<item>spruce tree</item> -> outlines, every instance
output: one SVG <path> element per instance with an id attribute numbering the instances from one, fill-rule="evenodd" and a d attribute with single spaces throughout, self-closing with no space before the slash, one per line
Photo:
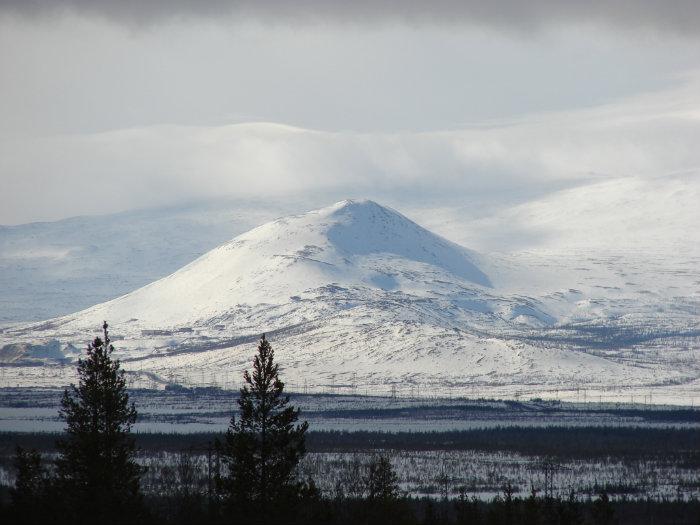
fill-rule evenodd
<path id="1" fill-rule="evenodd" d="M 367 495 L 366 520 L 369 524 L 404 523 L 409 522 L 411 513 L 400 493 L 399 479 L 388 457 L 380 456 L 371 461 L 368 466 L 368 473 L 365 480 Z"/>
<path id="2" fill-rule="evenodd" d="M 105 322 L 103 326 L 103 339 L 97 337 L 87 348 L 87 355 L 77 363 L 78 386 L 73 385 L 64 392 L 61 402 L 60 416 L 67 424 L 66 437 L 57 442 L 59 456 L 56 463 L 59 487 L 66 499 L 67 512 L 76 522 L 103 523 L 117 523 L 134 521 L 140 507 L 139 481 L 141 469 L 135 461 L 135 442 L 130 432 L 137 416 L 136 410 L 127 393 L 125 375 L 118 361 L 111 358 L 113 350 Z"/>
<path id="3" fill-rule="evenodd" d="M 399 499 L 399 490 L 398 477 L 395 472 L 389 459 L 385 457 L 381 456 L 372 461 L 369 465 L 369 471 L 366 480 L 369 501 L 390 502 Z"/>
<path id="4" fill-rule="evenodd" d="M 297 425 L 300 410 L 289 404 L 289 396 L 284 395 L 284 383 L 280 380 L 278 364 L 274 362 L 274 352 L 263 333 L 253 363 L 253 372 L 244 371 L 244 385 L 240 390 L 240 396 L 238 401 L 239 417 L 233 416 L 223 444 L 218 444 L 225 470 L 219 481 L 220 488 L 237 514 L 264 521 L 271 520 L 275 510 L 287 508 L 298 500 L 303 486 L 296 478 L 296 470 L 299 462 L 305 453 L 305 433 L 308 427 L 307 421 Z"/>
<path id="5" fill-rule="evenodd" d="M 16 472 L 16 479 L 14 487 L 10 490 L 10 494 L 14 519 L 19 523 L 39 523 L 44 518 L 43 511 L 46 505 L 47 487 L 47 481 L 46 473 L 42 465 L 41 455 L 35 450 L 26 450 L 18 446 L 14 459 L 14 465 Z"/>
<path id="6" fill-rule="evenodd" d="M 593 524 L 597 525 L 612 525 L 616 523 L 615 515 L 615 511 L 613 506 L 606 491 L 602 490 L 599 494 L 597 499 L 593 502 L 592 511 Z"/>

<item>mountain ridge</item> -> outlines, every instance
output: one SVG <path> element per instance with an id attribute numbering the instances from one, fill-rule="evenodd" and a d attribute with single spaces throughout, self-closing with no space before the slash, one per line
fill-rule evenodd
<path id="1" fill-rule="evenodd" d="M 324 208 L 271 221 L 231 239 L 169 275 L 121 297 L 66 316 L 39 323 L 13 325 L 0 332 L 0 345 L 27 380 L 32 374 L 21 367 L 20 348 L 31 348 L 35 361 L 45 343 L 48 367 L 59 343 L 68 361 L 75 357 L 75 348 L 92 338 L 104 319 L 110 321 L 125 368 L 137 377 L 146 371 L 166 383 L 196 384 L 199 374 L 236 374 L 248 365 L 246 347 L 259 333 L 273 333 L 291 381 L 312 377 L 321 384 L 349 383 L 352 376 L 376 391 L 390 383 L 421 384 L 423 392 L 470 388 L 486 392 L 529 389 L 537 395 L 581 383 L 603 390 L 624 380 L 628 389 L 675 385 L 694 393 L 699 375 L 693 367 L 679 367 L 685 344 L 695 345 L 692 329 L 681 334 L 673 324 L 639 343 L 627 336 L 646 318 L 627 315 L 616 319 L 600 314 L 600 305 L 575 288 L 537 296 L 511 292 L 494 284 L 490 276 L 514 269 L 513 265 L 473 252 L 428 231 L 398 212 L 369 200 L 345 200 Z M 693 324 L 679 317 L 685 330 Z M 678 341 L 660 353 L 674 336 Z"/>
<path id="2" fill-rule="evenodd" d="M 403 283 L 409 283 L 414 293 L 420 288 L 425 292 L 425 284 L 412 277 L 424 265 L 435 274 L 449 280 L 463 279 L 467 285 L 490 286 L 488 278 L 472 261 L 475 255 L 453 243 L 431 233 L 397 212 L 368 200 L 363 201 L 343 201 L 322 209 L 271 221 L 239 236 L 206 253 L 172 274 L 116 299 L 63 318 L 71 322 L 82 316 L 98 313 L 117 322 L 125 322 L 133 317 L 172 326 L 200 321 L 206 316 L 220 315 L 235 304 L 283 303 L 306 290 L 331 285 L 360 286 L 390 290 L 399 290 Z M 394 272 L 390 265 L 400 258 L 415 271 Z M 115 310 L 114 305 L 125 303 L 124 309 Z M 449 275 L 454 267 L 460 274 Z M 136 314 L 145 310 L 149 312 L 145 315 Z M 179 297 L 186 297 L 186 301 L 178 301 Z"/>

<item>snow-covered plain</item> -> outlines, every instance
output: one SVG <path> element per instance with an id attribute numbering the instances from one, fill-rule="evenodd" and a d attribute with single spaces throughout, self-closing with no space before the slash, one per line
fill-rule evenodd
<path id="1" fill-rule="evenodd" d="M 137 385 L 161 387 L 168 383 L 235 386 L 249 364 L 258 336 L 265 331 L 273 342 L 288 382 L 298 390 L 371 393 L 416 392 L 447 395 L 522 396 L 571 399 L 622 400 L 649 398 L 655 402 L 693 403 L 700 392 L 700 264 L 696 202 L 700 202 L 698 177 L 687 175 L 654 179 L 625 178 L 592 182 L 517 204 L 490 216 L 483 210 L 412 208 L 411 215 L 446 237 L 433 233 L 391 209 L 371 201 L 344 201 L 322 209 L 266 223 L 215 248 L 174 273 L 126 295 L 73 314 L 38 323 L 11 324 L 0 331 L 3 365 L 1 381 L 5 385 L 63 385 L 72 379 L 71 367 L 57 365 L 56 351 L 71 361 L 106 319 L 110 322 L 118 354 Z M 449 241 L 445 237 L 479 250 L 479 254 Z"/>
<path id="2" fill-rule="evenodd" d="M 438 498 L 442 497 L 457 498 L 461 489 L 469 496 L 486 501 L 503 494 L 503 487 L 509 483 L 518 497 L 527 498 L 534 487 L 541 495 L 545 489 L 544 458 L 503 452 L 487 453 L 472 451 L 375 451 L 360 453 L 311 453 L 304 460 L 301 467 L 303 474 L 319 481 L 319 490 L 332 496 L 336 487 L 352 476 L 357 464 L 364 466 L 380 452 L 389 457 L 400 481 L 401 489 L 412 496 Z M 577 460 L 563 462 L 552 477 L 553 494 L 564 499 L 573 493 L 582 500 L 595 498 L 599 490 L 604 487 L 609 490 L 613 499 L 650 500 L 656 501 L 671 500 L 680 496 L 688 499 L 697 498 L 700 492 L 695 469 L 653 460 L 625 461 L 606 458 L 598 460 Z"/>
<path id="3" fill-rule="evenodd" d="M 308 452 L 300 464 L 300 479 L 311 477 L 325 497 L 333 497 L 341 487 L 346 494 L 363 490 L 357 480 L 366 473 L 370 461 L 381 455 L 389 458 L 399 479 L 401 490 L 414 497 L 457 498 L 462 491 L 469 497 L 487 500 L 503 494 L 503 487 L 509 483 L 515 495 L 526 499 L 534 488 L 540 495 L 545 492 L 546 465 L 552 461 L 548 458 L 506 452 L 452 451 L 399 451 L 378 449 L 370 451 L 346 452 Z M 566 498 L 573 492 L 579 500 L 594 499 L 604 487 L 612 499 L 668 501 L 681 497 L 687 500 L 697 499 L 700 493 L 696 469 L 677 460 L 600 458 L 562 461 L 552 476 L 551 486 L 555 496 Z M 146 469 L 141 481 L 141 488 L 145 494 L 166 494 L 188 484 L 204 492 L 207 487 L 208 456 L 199 450 L 178 452 L 140 453 L 137 459 Z M 15 481 L 15 473 L 8 463 L 0 465 L 0 486 L 12 486 Z M 195 471 L 185 479 L 179 465 L 187 465 Z"/>
<path id="4" fill-rule="evenodd" d="M 301 410 L 302 419 L 309 422 L 310 430 L 410 432 L 459 431 L 492 428 L 521 427 L 525 428 L 582 427 L 648 428 L 700 428 L 700 410 L 648 404 L 649 398 L 638 397 L 632 405 L 629 399 L 618 402 L 604 402 L 579 396 L 579 402 L 563 402 L 538 400 L 502 401 L 462 398 L 448 398 L 358 395 L 292 393 L 291 402 Z M 138 409 L 138 418 L 133 430 L 141 433 L 146 432 L 187 434 L 225 431 L 237 406 L 238 391 L 212 388 L 187 390 L 179 389 L 156 390 L 131 388 L 130 397 Z M 56 388 L 20 388 L 0 388 L 0 428 L 7 432 L 59 432 L 66 427 L 58 414 L 63 390 Z"/>

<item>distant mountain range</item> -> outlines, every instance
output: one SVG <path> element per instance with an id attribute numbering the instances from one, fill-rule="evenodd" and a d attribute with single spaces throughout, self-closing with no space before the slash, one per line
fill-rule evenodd
<path id="1" fill-rule="evenodd" d="M 582 390 L 601 398 L 652 395 L 654 400 L 687 402 L 700 392 L 700 334 L 697 291 L 700 283 L 695 249 L 668 255 L 622 246 L 616 255 L 610 246 L 591 251 L 573 242 L 565 251 L 540 242 L 537 250 L 483 254 L 467 249 L 420 226 L 397 211 L 369 200 L 346 200 L 322 209 L 274 220 L 233 238 L 171 274 L 117 298 L 75 313 L 43 322 L 9 324 L 0 333 L 0 360 L 6 361 L 4 381 L 10 384 L 62 384 L 71 368 L 57 366 L 74 358 L 79 348 L 96 333 L 103 320 L 109 320 L 119 354 L 134 380 L 189 385 L 238 383 L 260 333 L 269 333 L 287 378 L 295 387 L 386 392 L 393 390 L 482 395 L 581 396 Z M 502 217 L 527 217 L 527 207 L 537 211 L 537 223 L 556 220 L 552 202 L 564 202 L 580 222 L 583 213 L 572 192 L 596 192 L 586 186 L 500 213 Z M 524 220 L 512 226 L 521 236 L 535 235 Z M 446 215 L 422 213 L 438 226 Z M 161 239 L 163 243 L 178 242 L 176 225 L 172 226 L 174 237 Z M 46 375 L 36 363 L 52 367 L 56 374 Z M 619 208 L 608 211 L 611 218 L 625 213 Z M 110 243 L 118 243 L 118 233 L 106 235 Z M 687 221 L 684 208 L 673 216 Z M 472 223 L 486 225 L 487 218 L 474 218 Z M 93 250 L 99 261 L 100 245 Z"/>

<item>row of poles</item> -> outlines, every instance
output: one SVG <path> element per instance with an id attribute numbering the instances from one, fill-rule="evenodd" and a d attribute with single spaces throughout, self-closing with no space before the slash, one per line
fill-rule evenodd
<path id="1" fill-rule="evenodd" d="M 337 383 L 333 380 L 321 384 L 317 383 L 311 384 L 306 380 L 300 382 L 286 381 L 286 390 L 291 393 L 304 394 L 346 395 L 370 395 L 409 399 L 439 399 L 493 397 L 518 401 L 544 397 L 544 401 L 566 401 L 587 404 L 628 403 L 632 405 L 652 406 L 654 399 L 653 391 L 629 393 L 618 387 L 602 387 L 592 391 L 579 386 L 552 390 L 545 392 L 539 391 L 529 392 L 517 391 L 513 392 L 503 391 L 500 395 L 494 396 L 492 387 L 482 390 L 476 384 L 466 387 L 432 386 L 432 388 L 416 383 L 397 383 L 362 385 L 357 380 L 357 374 L 353 374 L 350 381 L 346 383 Z M 158 390 L 168 387 L 197 388 L 211 388 L 229 391 L 238 390 L 242 385 L 242 380 L 237 381 L 204 371 L 196 372 L 185 377 L 173 373 L 159 374 L 141 369 L 126 370 L 126 376 L 129 387 Z M 53 368 L 37 367 L 36 373 L 26 374 L 33 386 L 57 386 L 56 379 L 65 379 L 66 386 L 75 380 L 75 369 L 73 365 L 64 365 Z M 8 377 L 7 371 L 13 367 L 0 366 L 0 387 L 22 387 L 26 382 L 16 377 Z M 694 406 L 694 398 L 691 398 L 691 406 Z"/>

